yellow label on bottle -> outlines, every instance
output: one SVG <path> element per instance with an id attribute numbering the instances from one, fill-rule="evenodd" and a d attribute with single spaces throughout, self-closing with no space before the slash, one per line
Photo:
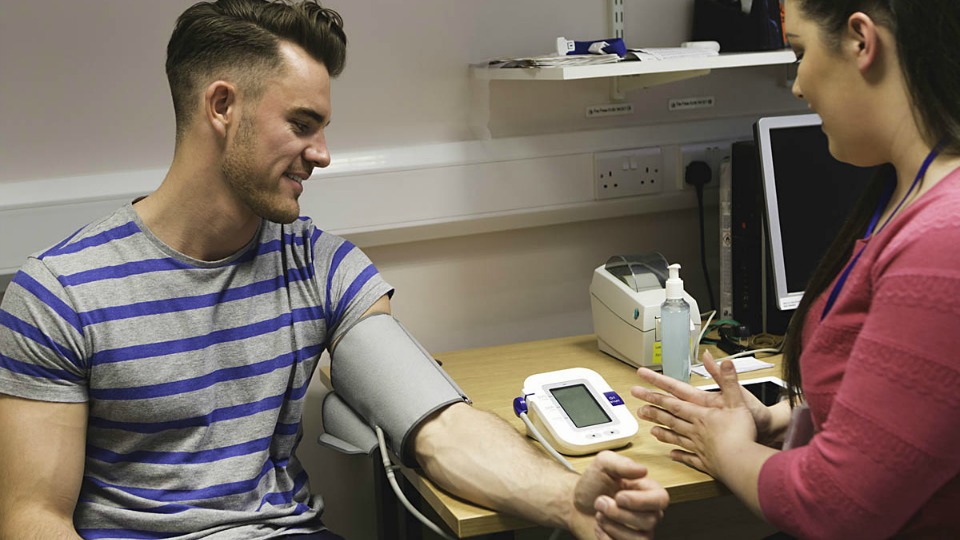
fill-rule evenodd
<path id="1" fill-rule="evenodd" d="M 662 341 L 655 341 L 653 345 L 653 365 L 662 365 Z"/>

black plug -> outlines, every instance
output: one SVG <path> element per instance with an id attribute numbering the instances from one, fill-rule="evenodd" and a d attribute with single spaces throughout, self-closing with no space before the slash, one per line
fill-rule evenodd
<path id="1" fill-rule="evenodd" d="M 685 182 L 693 186 L 698 189 L 698 192 L 703 189 L 703 186 L 711 181 L 712 177 L 712 172 L 710 167 L 706 162 L 699 160 L 695 160 L 688 164 L 685 170 Z"/>

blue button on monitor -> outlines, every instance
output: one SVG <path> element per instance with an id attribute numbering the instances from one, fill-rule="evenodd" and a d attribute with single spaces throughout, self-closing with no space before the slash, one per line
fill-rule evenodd
<path id="1" fill-rule="evenodd" d="M 604 396 L 607 398 L 611 405 L 615 406 L 620 405 L 624 405 L 622 398 L 614 391 L 604 392 Z"/>

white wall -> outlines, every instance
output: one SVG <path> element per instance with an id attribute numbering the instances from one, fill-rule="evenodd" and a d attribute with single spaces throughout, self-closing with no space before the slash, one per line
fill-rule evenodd
<path id="1" fill-rule="evenodd" d="M 97 173 L 165 168 L 172 153 L 173 118 L 163 67 L 166 41 L 176 16 L 195 0 L 138 1 L 120 0 L 0 0 L 0 182 L 79 176 Z M 365 149 L 402 147 L 428 143 L 470 140 L 476 136 L 467 65 L 494 57 L 548 53 L 553 49 L 555 38 L 594 39 L 607 36 L 607 5 L 603 0 L 486 0 L 482 2 L 447 0 L 411 0 L 407 2 L 331 0 L 325 4 L 342 12 L 349 38 L 348 67 L 333 88 L 334 120 L 328 135 L 332 156 Z M 558 129 L 577 130 L 733 116 L 746 110 L 754 114 L 800 108 L 783 88 L 776 89 L 766 80 L 756 88 L 749 83 L 767 78 L 767 70 L 736 70 L 695 81 L 632 94 L 629 99 L 642 111 L 632 117 L 586 121 L 582 106 L 608 101 L 606 80 L 565 83 L 494 82 L 493 134 L 552 133 Z M 687 38 L 693 0 L 625 0 L 627 44 L 633 46 L 673 46 Z M 705 91 L 718 94 L 717 109 L 668 115 L 663 98 L 696 96 Z"/>
<path id="2" fill-rule="evenodd" d="M 478 86 L 469 79 L 468 64 L 499 56 L 549 53 L 557 36 L 585 40 L 607 37 L 607 3 L 601 0 L 407 0 L 329 0 L 326 4 L 341 12 L 350 41 L 347 70 L 333 86 L 334 119 L 328 134 L 333 159 L 386 149 L 395 152 L 422 145 L 470 142 L 487 135 L 496 139 L 649 127 L 641 138 L 609 143 L 619 147 L 660 144 L 657 134 L 678 123 L 740 119 L 732 135 L 742 136 L 750 117 L 803 110 L 779 82 L 781 67 L 719 71 L 702 78 L 632 93 L 627 97 L 637 111 L 633 116 L 587 120 L 583 113 L 585 106 L 609 102 L 609 81 L 539 82 L 496 81 L 480 91 L 490 99 L 477 99 Z M 135 178 L 153 178 L 166 167 L 172 154 L 173 115 L 163 70 L 165 44 L 176 16 L 195 0 L 138 1 L 120 0 L 0 0 L 0 206 L 27 185 L 42 190 L 71 183 L 79 191 L 103 189 L 96 179 L 100 173 L 120 173 Z M 683 210 L 402 243 L 380 243 L 366 251 L 397 290 L 394 310 L 430 350 L 439 351 L 592 332 L 587 291 L 591 270 L 614 254 L 656 250 L 683 264 L 688 289 L 702 298 L 695 210 Z M 313 385 L 302 453 L 329 505 L 328 522 L 352 538 L 370 538 L 370 494 L 363 476 L 367 466 L 315 448 L 318 387 Z M 688 37 L 693 0 L 626 0 L 626 39 L 628 46 L 675 46 Z M 667 112 L 668 98 L 714 95 L 717 107 L 679 113 Z M 14 230 L 0 230 L 0 253 L 13 247 Z M 67 235 L 75 224 L 52 223 L 53 235 Z M 325 223 L 322 201 L 310 207 L 316 221 Z M 402 203 L 413 205 L 430 196 L 424 192 Z M 357 198 L 355 212 L 362 213 L 368 202 Z"/>

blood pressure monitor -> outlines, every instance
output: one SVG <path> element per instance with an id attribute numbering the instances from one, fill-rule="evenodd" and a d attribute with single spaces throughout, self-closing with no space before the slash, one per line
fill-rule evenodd
<path id="1" fill-rule="evenodd" d="M 524 381 L 523 396 L 514 399 L 514 409 L 517 416 L 527 415 L 531 422 L 527 424 L 527 435 L 538 438 L 531 430 L 531 425 L 559 452 L 568 455 L 584 455 L 604 449 L 621 447 L 629 443 L 638 430 L 638 423 L 621 398 L 597 372 L 584 368 L 573 368 L 531 375 Z"/>

